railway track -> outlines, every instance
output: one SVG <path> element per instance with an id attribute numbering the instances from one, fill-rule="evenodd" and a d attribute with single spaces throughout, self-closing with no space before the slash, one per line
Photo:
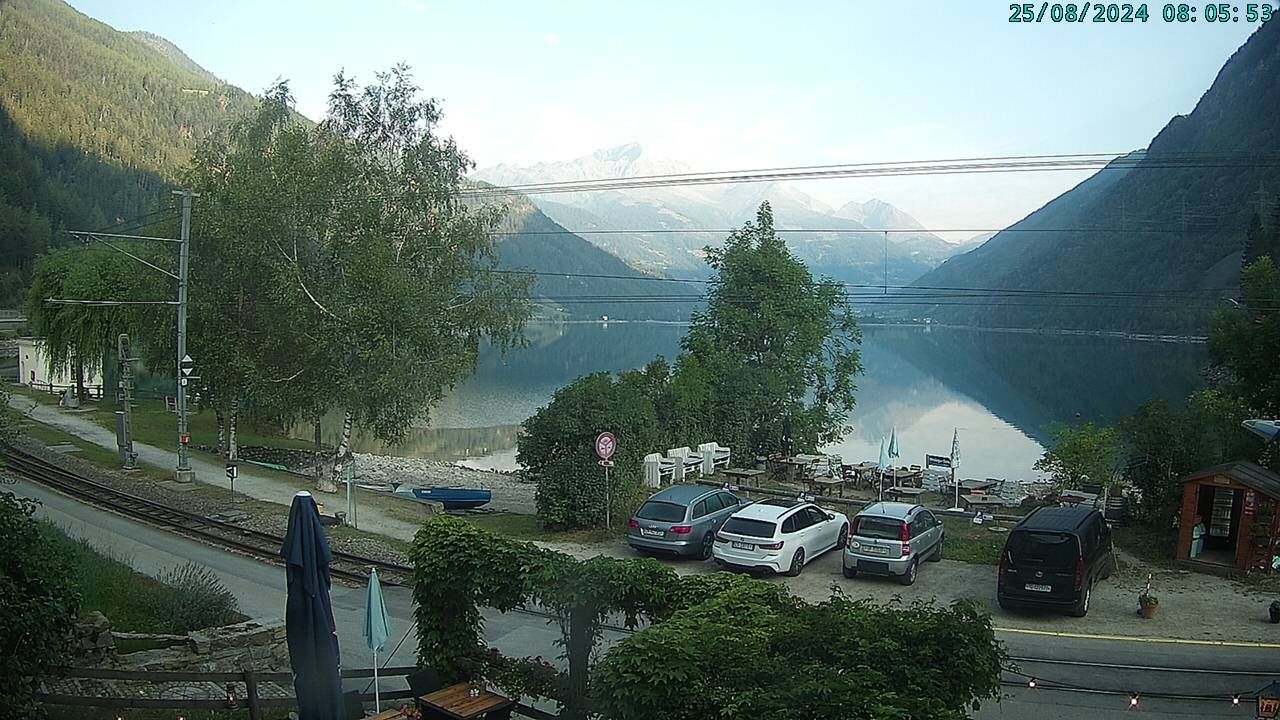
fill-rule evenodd
<path id="1" fill-rule="evenodd" d="M 278 535 L 245 527 L 160 503 L 89 479 L 39 457 L 16 448 L 8 448 L 3 452 L 9 471 L 91 505 L 218 547 L 276 564 L 282 564 L 280 553 L 284 538 Z M 377 567 L 382 582 L 393 585 L 408 584 L 413 571 L 411 567 L 333 549 L 330 573 L 334 579 L 358 585 L 367 581 L 369 566 Z"/>

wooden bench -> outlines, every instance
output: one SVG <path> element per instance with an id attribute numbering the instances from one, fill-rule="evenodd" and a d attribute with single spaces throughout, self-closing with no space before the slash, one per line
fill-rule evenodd
<path id="1" fill-rule="evenodd" d="M 734 479 L 748 481 L 756 477 L 766 474 L 766 470 L 743 468 L 727 468 L 721 471 L 725 475 Z"/>

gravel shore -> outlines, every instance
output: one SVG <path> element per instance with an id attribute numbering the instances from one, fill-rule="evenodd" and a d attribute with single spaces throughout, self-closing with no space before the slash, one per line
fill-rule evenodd
<path id="1" fill-rule="evenodd" d="M 521 476 L 461 467 L 446 462 L 434 460 L 355 453 L 357 478 L 363 483 L 375 484 L 396 482 L 411 485 L 439 487 L 463 487 L 491 490 L 494 500 L 485 508 L 530 514 L 535 512 L 536 485 L 522 480 Z"/>

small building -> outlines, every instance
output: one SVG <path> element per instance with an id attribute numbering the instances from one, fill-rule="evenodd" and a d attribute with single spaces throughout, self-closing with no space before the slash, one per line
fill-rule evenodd
<path id="1" fill-rule="evenodd" d="M 1183 478 L 1183 495 L 1176 557 L 1193 568 L 1221 573 L 1248 572 L 1274 568 L 1280 549 L 1280 475 L 1251 462 L 1239 461 L 1211 467 Z"/>
<path id="2" fill-rule="evenodd" d="M 58 393 L 75 386 L 75 376 L 69 369 L 60 369 L 51 373 L 43 338 L 22 337 L 17 339 L 18 353 L 18 382 L 35 390 Z M 101 397 L 103 385 L 101 367 L 97 371 L 85 374 L 84 381 L 87 394 L 93 397 Z"/>

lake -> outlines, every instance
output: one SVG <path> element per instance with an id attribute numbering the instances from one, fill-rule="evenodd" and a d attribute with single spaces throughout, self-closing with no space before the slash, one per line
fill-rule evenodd
<path id="1" fill-rule="evenodd" d="M 924 464 L 924 453 L 949 455 L 953 430 L 959 432 L 962 477 L 1037 478 L 1034 468 L 1055 423 L 1112 422 L 1153 397 L 1179 402 L 1200 386 L 1208 355 L 1203 344 L 1140 341 L 1109 337 L 1054 335 L 911 326 L 865 327 L 861 351 L 865 371 L 858 379 L 857 405 L 848 420 L 852 430 L 839 442 L 825 449 L 850 462 L 878 459 L 880 441 L 897 427 L 900 455 L 897 464 Z M 645 323 L 531 325 L 526 332 L 530 345 L 504 355 L 488 348 L 482 352 L 475 374 L 452 391 L 432 414 L 428 427 L 413 428 L 406 443 L 388 448 L 357 432 L 356 450 L 457 461 L 479 468 L 514 469 L 519 424 L 547 402 L 555 390 L 582 375 L 603 370 L 616 372 L 640 367 L 659 354 L 673 359 L 686 328 L 682 325 Z M 336 423 L 326 423 L 330 441 Z"/>

